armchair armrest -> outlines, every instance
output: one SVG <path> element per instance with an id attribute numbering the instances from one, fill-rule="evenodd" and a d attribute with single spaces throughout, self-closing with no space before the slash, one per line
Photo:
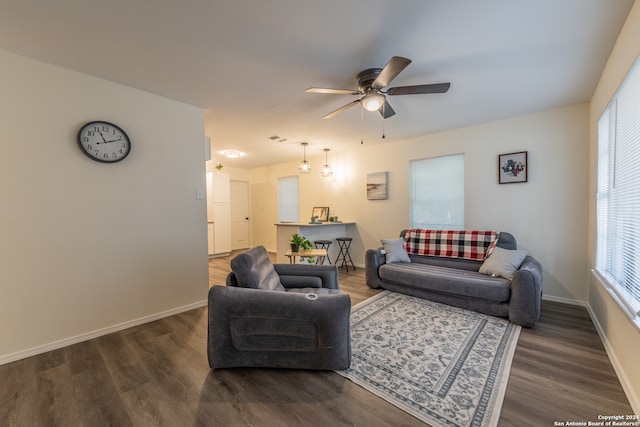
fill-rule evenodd
<path id="1" fill-rule="evenodd" d="M 542 287 L 543 281 L 541 264 L 531 256 L 527 256 L 514 276 L 511 283 L 511 297 L 509 305 L 509 319 L 515 323 L 525 326 L 532 327 L 540 316 L 540 306 L 542 295 Z"/>
<path id="2" fill-rule="evenodd" d="M 331 289 L 339 289 L 338 270 L 335 265 L 316 265 L 294 264 L 274 264 L 274 268 L 276 272 L 280 277 L 281 282 L 285 288 L 308 287 L 314 287 L 307 278 L 314 277 L 321 279 L 321 287 Z M 302 280 L 297 280 L 302 277 Z"/>
<path id="3" fill-rule="evenodd" d="M 382 265 L 386 263 L 386 256 L 383 251 L 383 248 L 377 248 L 373 249 L 368 249 L 365 254 L 365 274 L 366 284 L 371 288 L 379 288 L 383 285 L 378 274 L 378 268 Z"/>
<path id="4" fill-rule="evenodd" d="M 349 367 L 351 354 L 350 341 L 350 297 L 343 293 L 320 294 L 312 299 L 303 293 L 276 292 L 264 290 L 222 286 L 214 286 L 209 290 L 208 307 L 208 335 L 207 350 L 210 368 L 247 367 L 270 367 L 304 369 L 344 369 Z"/>

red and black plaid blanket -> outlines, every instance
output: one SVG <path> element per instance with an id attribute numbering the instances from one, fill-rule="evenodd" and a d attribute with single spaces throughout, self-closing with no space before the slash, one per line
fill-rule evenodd
<path id="1" fill-rule="evenodd" d="M 408 229 L 405 235 L 405 249 L 411 254 L 459 258 L 482 261 L 489 255 L 495 246 L 499 236 L 499 232 L 487 231 L 432 230 L 420 229 Z"/>

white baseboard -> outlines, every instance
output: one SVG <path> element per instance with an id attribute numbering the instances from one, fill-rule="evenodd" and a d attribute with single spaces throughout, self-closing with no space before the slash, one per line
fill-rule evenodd
<path id="1" fill-rule="evenodd" d="M 588 304 L 584 301 L 560 297 L 545 295 L 543 295 L 542 300 L 561 303 L 571 305 L 585 307 L 586 309 L 587 305 Z"/>
<path id="2" fill-rule="evenodd" d="M 5 355 L 0 355 L 0 366 L 6 364 L 33 356 L 55 350 L 81 342 L 89 340 L 112 333 L 157 320 L 201 307 L 206 306 L 207 300 L 202 301 L 136 319 L 96 330 L 60 340 L 13 353 Z"/>
<path id="3" fill-rule="evenodd" d="M 614 369 L 619 380 L 632 408 L 636 414 L 640 414 L 640 397 L 635 394 L 634 389 L 627 378 L 614 350 L 609 342 L 602 326 L 599 322 L 595 314 L 592 310 L 590 305 L 587 305 L 586 307 L 603 345 L 610 361 Z"/>

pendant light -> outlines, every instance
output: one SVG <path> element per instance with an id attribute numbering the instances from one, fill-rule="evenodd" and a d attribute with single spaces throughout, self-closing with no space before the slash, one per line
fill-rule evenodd
<path id="1" fill-rule="evenodd" d="M 321 171 L 321 175 L 324 177 L 331 177 L 332 175 L 332 170 L 330 166 L 328 165 L 327 156 L 328 151 L 331 151 L 328 149 L 324 149 L 325 153 L 325 163 L 322 168 Z"/>
<path id="2" fill-rule="evenodd" d="M 306 146 L 309 144 L 306 142 L 302 142 L 304 153 L 303 161 L 300 164 L 298 169 L 299 173 L 303 173 L 306 174 L 310 173 L 311 169 L 311 165 L 310 164 L 306 159 Z"/>

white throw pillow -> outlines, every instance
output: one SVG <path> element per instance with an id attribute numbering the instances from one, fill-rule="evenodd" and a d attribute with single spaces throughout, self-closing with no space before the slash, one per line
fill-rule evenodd
<path id="1" fill-rule="evenodd" d="M 478 272 L 493 276 L 499 276 L 507 279 L 512 280 L 515 273 L 520 267 L 524 259 L 527 255 L 527 252 L 522 250 L 508 250 L 496 246 L 489 257 L 484 261 Z"/>
<path id="2" fill-rule="evenodd" d="M 410 263 L 411 261 L 409 256 L 406 251 L 404 247 L 405 242 L 403 238 L 399 238 L 395 239 L 381 239 L 386 255 L 386 262 L 389 263 L 399 262 L 404 263 Z"/>

